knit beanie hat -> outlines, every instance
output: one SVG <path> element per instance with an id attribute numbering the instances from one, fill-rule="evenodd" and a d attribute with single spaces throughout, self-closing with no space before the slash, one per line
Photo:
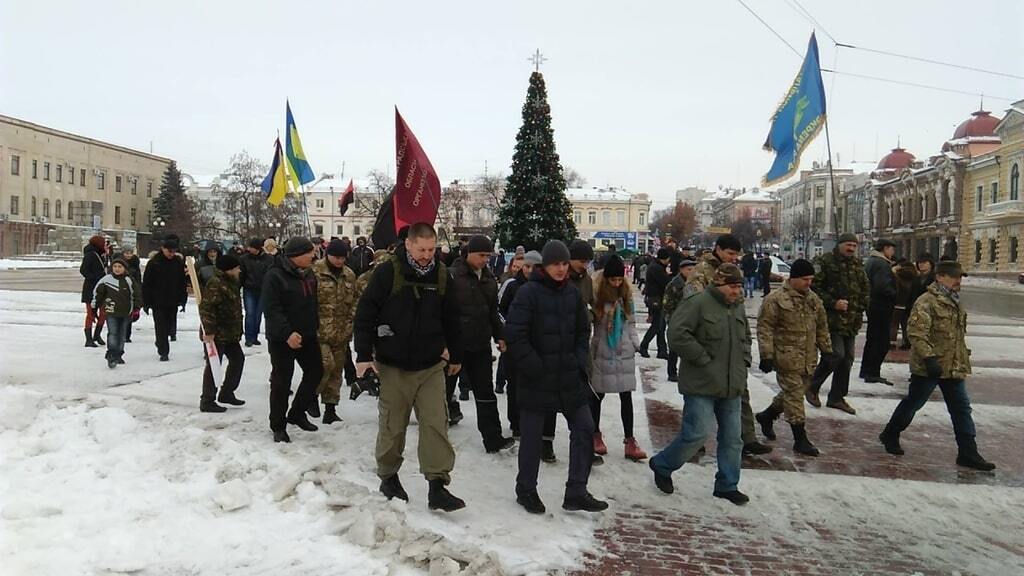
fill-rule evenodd
<path id="1" fill-rule="evenodd" d="M 625 277 L 625 266 L 623 260 L 617 255 L 612 255 L 605 264 L 603 270 L 603 274 L 605 278 Z"/>
<path id="2" fill-rule="evenodd" d="M 739 268 L 734 264 L 728 263 L 724 263 L 719 265 L 714 274 L 714 283 L 717 285 L 742 284 L 744 280 L 743 275 Z"/>
<path id="3" fill-rule="evenodd" d="M 531 250 L 525 254 L 523 260 L 525 264 L 538 265 L 542 264 L 543 260 L 541 253 L 535 250 Z"/>
<path id="4" fill-rule="evenodd" d="M 594 259 L 594 251 L 592 246 L 584 240 L 580 239 L 577 239 L 572 241 L 569 248 L 570 257 L 569 259 L 574 260 L 589 261 Z"/>
<path id="5" fill-rule="evenodd" d="M 561 240 L 549 240 L 544 246 L 542 250 L 542 264 L 546 266 L 552 264 L 562 262 L 567 262 L 572 259 L 570 251 Z"/>
<path id="6" fill-rule="evenodd" d="M 314 247 L 312 243 L 308 238 L 302 237 L 293 237 L 286 242 L 283 249 L 284 255 L 288 258 L 303 255 L 314 250 Z"/>
<path id="7" fill-rule="evenodd" d="M 657 260 L 664 260 L 672 258 L 672 249 L 667 247 L 663 247 L 658 250 L 656 257 Z"/>
<path id="8" fill-rule="evenodd" d="M 474 235 L 469 240 L 467 246 L 467 253 L 487 253 L 489 254 L 493 252 L 493 245 L 487 237 L 482 235 Z"/>
<path id="9" fill-rule="evenodd" d="M 262 249 L 264 245 L 264 241 L 258 238 L 251 238 L 248 244 L 248 248 L 258 249 Z"/>
<path id="10" fill-rule="evenodd" d="M 125 258 L 119 256 L 119 257 L 115 258 L 112 263 L 111 265 L 116 264 L 121 264 L 125 269 L 127 271 L 129 267 Z"/>
<path id="11" fill-rule="evenodd" d="M 809 261 L 805 259 L 798 259 L 792 263 L 790 273 L 790 278 L 801 278 L 815 275 L 815 270 L 813 264 Z"/>
<path id="12" fill-rule="evenodd" d="M 326 253 L 328 256 L 343 257 L 348 257 L 350 249 L 347 243 L 340 239 L 332 239 L 327 248 Z"/>
<path id="13" fill-rule="evenodd" d="M 215 264 L 217 269 L 223 271 L 228 271 L 240 266 L 240 261 L 236 256 L 230 253 L 227 253 L 217 258 Z"/>
<path id="14" fill-rule="evenodd" d="M 847 232 L 840 235 L 837 241 L 837 244 L 841 244 L 851 242 L 856 243 L 860 243 L 856 235 L 852 233 Z"/>

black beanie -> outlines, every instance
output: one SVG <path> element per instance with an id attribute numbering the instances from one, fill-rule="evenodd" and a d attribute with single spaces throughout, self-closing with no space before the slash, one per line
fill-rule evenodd
<path id="1" fill-rule="evenodd" d="M 569 249 L 559 240 L 549 240 L 544 246 L 542 250 L 542 265 L 547 266 L 547 265 L 562 262 L 567 262 L 572 259 Z"/>
<path id="2" fill-rule="evenodd" d="M 489 254 L 493 252 L 493 245 L 487 237 L 482 235 L 474 235 L 469 240 L 466 247 L 467 253 L 487 253 Z"/>
<path id="3" fill-rule="evenodd" d="M 349 245 L 340 239 L 334 239 L 330 241 L 325 253 L 329 256 L 342 257 L 348 257 L 349 253 Z"/>
<path id="4" fill-rule="evenodd" d="M 673 251 L 671 248 L 665 247 L 661 247 L 658 251 L 656 255 L 656 260 L 662 260 L 671 259 Z"/>
<path id="5" fill-rule="evenodd" d="M 240 262 L 238 258 L 230 253 L 217 257 L 215 264 L 218 270 L 228 271 L 240 266 Z"/>
<path id="6" fill-rule="evenodd" d="M 308 238 L 302 237 L 293 237 L 286 242 L 283 248 L 283 252 L 286 257 L 294 257 L 303 255 L 314 250 L 314 247 L 312 243 Z"/>
<path id="7" fill-rule="evenodd" d="M 577 239 L 572 242 L 568 248 L 571 260 L 589 261 L 594 259 L 594 251 L 592 246 L 584 240 L 581 239 Z"/>
<path id="8" fill-rule="evenodd" d="M 729 250 L 742 251 L 742 246 L 740 240 L 732 234 L 723 234 L 716 239 L 715 246 L 724 250 Z"/>
<path id="9" fill-rule="evenodd" d="M 603 267 L 603 274 L 605 278 L 625 277 L 625 266 L 623 260 L 617 255 L 611 255 Z"/>
<path id="10" fill-rule="evenodd" d="M 815 270 L 813 264 L 809 261 L 805 259 L 796 259 L 791 265 L 790 274 L 790 278 L 801 278 L 815 275 Z"/>
<path id="11" fill-rule="evenodd" d="M 248 244 L 248 248 L 258 249 L 262 249 L 264 245 L 264 240 L 257 238 L 251 238 Z"/>

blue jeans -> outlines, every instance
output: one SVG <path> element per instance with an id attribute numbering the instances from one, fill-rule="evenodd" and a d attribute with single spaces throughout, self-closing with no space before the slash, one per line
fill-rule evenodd
<path id="1" fill-rule="evenodd" d="M 116 317 L 108 315 L 106 318 L 107 331 L 107 351 L 105 356 L 107 360 L 118 360 L 123 356 L 124 350 L 124 346 L 128 328 L 131 322 L 131 317 Z"/>
<path id="2" fill-rule="evenodd" d="M 748 276 L 744 278 L 744 298 L 751 298 L 753 297 L 757 279 L 756 276 Z"/>
<path id="3" fill-rule="evenodd" d="M 260 293 L 246 287 L 243 291 L 244 313 L 245 311 L 244 326 L 245 343 L 253 343 L 258 341 L 260 331 L 263 312 L 260 300 Z"/>
<path id="4" fill-rule="evenodd" d="M 963 379 L 933 379 L 912 374 L 908 393 L 895 410 L 886 429 L 886 433 L 898 435 L 910 425 L 917 411 L 925 405 L 937 385 L 940 389 L 951 419 L 958 446 L 963 447 L 964 443 L 973 443 L 976 432 L 970 402 Z"/>
<path id="5" fill-rule="evenodd" d="M 684 395 L 683 417 L 680 432 L 669 445 L 651 459 L 652 466 L 661 474 L 668 475 L 680 468 L 696 454 L 706 441 L 713 419 L 717 420 L 717 457 L 718 471 L 716 475 L 714 491 L 727 492 L 737 490 L 740 476 L 743 442 L 741 438 L 741 397 L 727 399 L 696 395 Z"/>

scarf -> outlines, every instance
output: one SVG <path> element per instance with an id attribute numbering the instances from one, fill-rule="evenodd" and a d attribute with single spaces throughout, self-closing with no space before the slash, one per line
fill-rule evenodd
<path id="1" fill-rule="evenodd" d="M 616 350 L 622 338 L 625 324 L 625 315 L 620 302 L 616 302 L 615 306 L 611 314 L 609 314 L 607 319 L 608 325 L 608 334 L 607 339 L 610 350 Z"/>
<path id="2" fill-rule="evenodd" d="M 415 261 L 407 251 L 406 253 L 406 258 L 407 262 L 414 271 L 418 277 L 423 277 L 430 273 L 435 268 L 435 260 L 432 258 L 428 265 L 422 266 Z"/>
<path id="3" fill-rule="evenodd" d="M 936 282 L 935 285 L 938 291 L 943 294 L 950 298 L 959 308 L 960 305 L 960 293 L 952 291 L 941 284 Z"/>

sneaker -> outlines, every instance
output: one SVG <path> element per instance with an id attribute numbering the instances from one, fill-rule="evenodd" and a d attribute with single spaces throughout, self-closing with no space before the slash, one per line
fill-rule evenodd
<path id="1" fill-rule="evenodd" d="M 516 502 L 522 506 L 526 511 L 532 514 L 543 514 L 546 512 L 546 508 L 540 499 L 538 494 L 535 490 L 527 493 L 517 495 Z"/>
<path id="2" fill-rule="evenodd" d="M 386 496 L 388 500 L 395 498 L 408 502 L 409 498 L 407 493 L 401 483 L 397 474 L 396 474 L 382 480 L 379 489 L 382 494 Z"/>
<path id="3" fill-rule="evenodd" d="M 738 506 L 746 504 L 749 500 L 748 496 L 737 490 L 732 490 L 734 491 L 724 492 L 714 491 L 712 496 L 725 499 Z"/>
<path id="4" fill-rule="evenodd" d="M 212 401 L 201 403 L 200 407 L 200 411 L 206 413 L 222 413 L 227 411 L 227 408 L 219 405 Z"/>
<path id="5" fill-rule="evenodd" d="M 756 441 L 750 443 L 744 444 L 742 451 L 742 455 L 763 455 L 772 452 L 773 448 L 762 444 Z"/>
<path id="6" fill-rule="evenodd" d="M 659 490 L 667 494 L 672 494 L 674 491 L 674 486 L 671 477 L 660 473 L 656 468 L 652 459 L 649 462 L 649 467 L 654 474 L 655 483 Z"/>
<path id="7" fill-rule="evenodd" d="M 566 496 L 563 501 L 562 508 L 567 511 L 576 511 L 599 512 L 608 509 L 607 502 L 596 499 L 589 492 L 585 492 L 581 495 L 575 496 Z"/>
<path id="8" fill-rule="evenodd" d="M 500 437 L 494 441 L 489 443 L 485 443 L 485 449 L 488 454 L 493 454 L 512 448 L 515 444 L 515 440 L 512 438 L 504 437 Z"/>

